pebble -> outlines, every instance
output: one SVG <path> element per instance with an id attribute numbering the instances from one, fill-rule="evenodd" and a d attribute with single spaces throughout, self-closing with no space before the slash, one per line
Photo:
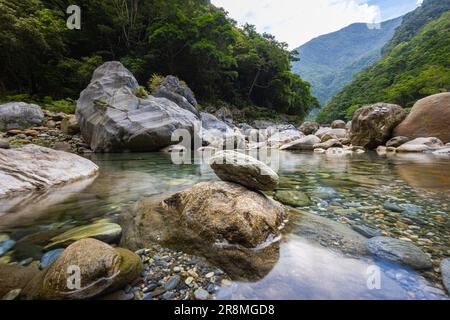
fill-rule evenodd
<path id="1" fill-rule="evenodd" d="M 13 240 L 7 240 L 0 243 L 0 257 L 4 255 L 7 252 L 13 248 L 16 242 Z"/>

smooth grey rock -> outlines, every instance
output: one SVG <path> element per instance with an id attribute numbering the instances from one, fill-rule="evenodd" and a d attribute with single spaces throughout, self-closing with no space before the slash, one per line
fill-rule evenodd
<path id="1" fill-rule="evenodd" d="M 6 104 L 0 105 L 0 131 L 6 131 L 14 129 L 24 129 L 35 126 L 41 126 L 43 122 L 44 118 L 44 114 L 41 108 L 37 105 L 24 103 L 25 102 L 11 102 Z"/>
<path id="2" fill-rule="evenodd" d="M 81 94 L 77 104 L 76 116 L 80 124 L 81 133 L 94 152 L 121 152 L 125 151 L 138 152 L 146 152 L 157 151 L 173 144 L 177 144 L 177 141 L 172 141 L 172 134 L 178 129 L 187 130 L 193 137 L 195 125 L 199 125 L 199 119 L 195 114 L 182 108 L 173 102 L 165 98 L 157 98 L 151 95 L 144 99 L 137 97 L 134 93 L 139 87 L 138 83 L 132 74 L 119 62 L 107 62 L 98 68 L 94 73 L 90 84 Z"/>
<path id="3" fill-rule="evenodd" d="M 6 253 L 13 248 L 16 242 L 13 240 L 5 240 L 7 241 L 0 242 L 0 257 L 4 255 Z"/>
<path id="4" fill-rule="evenodd" d="M 322 149 L 327 150 L 331 148 L 342 148 L 343 145 L 342 144 L 339 140 L 335 139 L 330 139 L 330 140 L 320 143 L 314 145 L 313 148 L 314 149 Z"/>
<path id="5" fill-rule="evenodd" d="M 320 125 L 316 122 L 310 121 L 305 121 L 299 128 L 299 130 L 304 133 L 303 134 L 307 135 L 311 135 L 313 134 L 319 129 Z"/>
<path id="6" fill-rule="evenodd" d="M 214 115 L 207 113 L 201 113 L 200 116 L 202 127 L 202 144 L 205 146 L 209 146 L 216 147 L 222 149 L 223 146 L 226 150 L 227 143 L 235 149 L 245 149 L 245 137 L 238 129 L 234 130 L 231 126 L 215 117 Z"/>
<path id="7" fill-rule="evenodd" d="M 216 154 L 211 158 L 210 163 L 211 167 L 219 178 L 225 181 L 235 182 L 251 189 L 257 190 L 268 191 L 275 189 L 278 185 L 279 181 L 278 175 L 268 166 L 262 162 L 250 156 L 233 151 L 223 151 Z"/>
<path id="8" fill-rule="evenodd" d="M 432 263 L 430 258 L 423 251 L 413 244 L 409 242 L 387 237 L 374 237 L 368 241 L 368 250 L 376 256 L 389 261 L 403 264 L 415 269 L 420 270 L 428 269 L 432 267 Z"/>
<path id="9" fill-rule="evenodd" d="M 8 195 L 15 192 L 32 191 L 38 189 L 44 189 L 53 186 L 78 181 L 95 175 L 98 170 L 98 166 L 91 161 L 74 154 L 55 150 L 33 145 L 28 145 L 24 147 L 15 149 L 0 149 L 0 197 Z"/>
<path id="10" fill-rule="evenodd" d="M 8 141 L 4 140 L 0 140 L 0 149 L 10 149 L 10 145 Z"/>

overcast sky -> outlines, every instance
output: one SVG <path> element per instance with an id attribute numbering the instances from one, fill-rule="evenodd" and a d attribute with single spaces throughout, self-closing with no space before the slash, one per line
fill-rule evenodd
<path id="1" fill-rule="evenodd" d="M 211 0 L 214 5 L 225 8 L 236 21 L 241 25 L 247 22 L 256 26 L 259 32 L 267 32 L 275 35 L 277 39 L 288 43 L 291 49 L 295 48 L 320 35 L 336 31 L 353 23 L 358 22 L 374 23 L 391 19 L 402 15 L 416 8 L 423 0 Z"/>

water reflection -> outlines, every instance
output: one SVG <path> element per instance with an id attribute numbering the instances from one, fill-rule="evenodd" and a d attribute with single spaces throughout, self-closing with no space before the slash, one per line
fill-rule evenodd
<path id="1" fill-rule="evenodd" d="M 449 211 L 450 187 L 450 158 L 427 155 L 397 155 L 380 157 L 373 153 L 343 157 L 331 158 L 321 154 L 299 153 L 272 150 L 271 155 L 280 166 L 281 188 L 303 192 L 312 199 L 312 203 L 300 209 L 309 214 L 326 217 L 347 225 L 357 223 L 380 229 L 387 235 L 398 238 L 408 238 L 432 256 L 436 263 L 449 255 L 450 232 Z M 434 286 L 419 275 L 402 267 L 371 261 L 361 256 L 347 255 L 336 249 L 343 243 L 321 245 L 320 240 L 305 235 L 313 234 L 314 224 L 308 230 L 293 218 L 282 241 L 264 251 L 250 254 L 243 251 L 222 250 L 221 255 L 214 254 L 215 249 L 185 245 L 186 250 L 197 254 L 201 253 L 213 262 L 227 270 L 237 279 L 250 279 L 249 273 L 253 275 L 252 282 L 238 282 L 220 294 L 223 298 L 312 299 L 431 299 L 443 297 L 426 288 Z M 70 227 L 86 224 L 107 217 L 118 221 L 118 216 L 141 199 L 179 191 L 187 188 L 199 182 L 217 179 L 206 162 L 194 165 L 172 165 L 169 153 L 92 155 L 92 160 L 100 166 L 100 173 L 94 181 L 88 180 L 56 190 L 24 197 L 0 200 L 0 232 L 6 232 L 16 240 L 34 233 L 53 235 Z M 382 268 L 382 290 L 367 290 L 367 267 L 374 263 Z M 421 208 L 420 212 L 393 213 L 383 209 L 383 203 L 387 200 Z M 432 272 L 436 284 L 440 281 L 438 273 Z M 165 224 L 161 220 L 161 230 Z M 180 243 L 170 244 L 179 247 Z"/>

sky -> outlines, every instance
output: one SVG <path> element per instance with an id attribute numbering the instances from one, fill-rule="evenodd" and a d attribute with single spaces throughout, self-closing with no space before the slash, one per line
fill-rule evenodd
<path id="1" fill-rule="evenodd" d="M 280 41 L 288 43 L 291 50 L 299 46 L 318 36 L 339 30 L 353 23 L 362 22 L 373 24 L 400 16 L 413 10 L 421 4 L 422 0 L 211 0 L 213 4 L 228 11 L 231 17 L 241 25 L 248 23 L 255 25 L 258 31 L 271 33 Z"/>

